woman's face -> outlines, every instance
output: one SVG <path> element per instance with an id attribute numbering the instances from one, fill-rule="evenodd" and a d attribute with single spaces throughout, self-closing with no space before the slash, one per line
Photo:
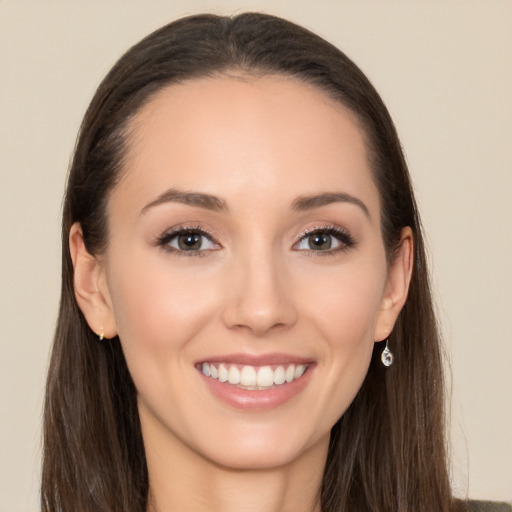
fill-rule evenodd
<path id="1" fill-rule="evenodd" d="M 326 450 L 330 429 L 351 403 L 366 374 L 375 341 L 383 339 L 396 318 L 396 278 L 390 278 L 380 230 L 379 195 L 371 177 L 361 133 L 352 116 L 314 87 L 282 77 L 223 77 L 191 81 L 161 90 L 133 119 L 123 177 L 110 196 L 108 207 L 109 244 L 102 261 L 108 314 L 101 321 L 117 330 L 137 392 L 145 445 L 184 450 L 226 467 L 261 468 L 289 463 L 310 449 Z"/>

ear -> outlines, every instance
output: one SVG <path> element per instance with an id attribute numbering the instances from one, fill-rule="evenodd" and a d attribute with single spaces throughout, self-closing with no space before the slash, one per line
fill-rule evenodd
<path id="1" fill-rule="evenodd" d="M 82 230 L 79 223 L 74 223 L 70 230 L 69 239 L 70 254 L 74 269 L 74 289 L 77 302 L 91 330 L 98 334 L 104 334 L 105 338 L 111 338 L 117 335 L 117 330 L 107 281 L 103 264 L 99 259 L 89 254 L 84 243 Z"/>
<path id="2" fill-rule="evenodd" d="M 388 276 L 376 324 L 374 337 L 375 341 L 381 341 L 387 338 L 391 332 L 398 316 L 406 301 L 413 268 L 413 235 L 410 227 L 404 227 L 401 232 L 400 242 L 392 260 L 388 272 Z"/>

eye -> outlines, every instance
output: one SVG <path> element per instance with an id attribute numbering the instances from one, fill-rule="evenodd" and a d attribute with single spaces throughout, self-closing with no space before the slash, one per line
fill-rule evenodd
<path id="1" fill-rule="evenodd" d="M 200 228 L 179 228 L 163 234 L 158 240 L 158 245 L 169 251 L 183 254 L 190 253 L 186 255 L 199 255 L 197 253 L 220 249 L 220 246 L 213 239 L 210 235 Z"/>
<path id="2" fill-rule="evenodd" d="M 298 242 L 293 247 L 294 250 L 305 251 L 326 252 L 331 253 L 347 249 L 355 245 L 355 242 L 353 238 L 349 233 L 342 229 L 337 227 L 327 227 L 323 228 L 317 228 L 303 234 Z"/>

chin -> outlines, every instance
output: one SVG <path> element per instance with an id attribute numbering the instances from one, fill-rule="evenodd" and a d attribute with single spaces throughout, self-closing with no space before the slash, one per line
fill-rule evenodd
<path id="1" fill-rule="evenodd" d="M 232 436 L 226 436 L 223 442 L 211 444 L 202 451 L 202 455 L 218 466 L 234 470 L 268 470 L 280 468 L 296 461 L 306 454 L 314 450 L 327 451 L 329 443 L 330 431 L 319 437 L 311 438 L 311 436 L 290 436 L 290 426 L 285 433 L 280 432 L 270 436 L 268 431 L 263 435 L 254 432 Z"/>

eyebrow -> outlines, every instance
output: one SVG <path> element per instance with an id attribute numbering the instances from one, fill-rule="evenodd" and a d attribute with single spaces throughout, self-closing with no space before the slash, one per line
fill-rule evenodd
<path id="1" fill-rule="evenodd" d="M 150 209 L 156 206 L 170 202 L 174 202 L 202 208 L 213 211 L 220 212 L 228 212 L 229 209 L 225 200 L 213 195 L 203 193 L 182 191 L 171 188 L 163 193 L 155 199 L 142 208 L 141 215 L 146 213 Z M 330 204 L 338 202 L 354 204 L 360 208 L 368 218 L 371 218 L 367 206 L 358 198 L 346 193 L 335 193 L 328 192 L 318 194 L 298 197 L 291 203 L 291 209 L 297 211 L 306 211 Z"/>
<path id="2" fill-rule="evenodd" d="M 154 200 L 142 208 L 141 214 L 145 214 L 150 209 L 159 205 L 171 202 L 179 203 L 202 208 L 213 211 L 226 212 L 229 210 L 227 204 L 224 200 L 212 195 L 202 193 L 181 191 L 171 188 L 163 193 Z"/>
<path id="3" fill-rule="evenodd" d="M 370 213 L 365 203 L 356 197 L 346 193 L 335 193 L 328 192 L 307 196 L 302 196 L 295 199 L 292 203 L 292 209 L 296 211 L 306 211 L 330 204 L 338 202 L 354 204 L 360 208 L 369 219 L 371 219 Z"/>

